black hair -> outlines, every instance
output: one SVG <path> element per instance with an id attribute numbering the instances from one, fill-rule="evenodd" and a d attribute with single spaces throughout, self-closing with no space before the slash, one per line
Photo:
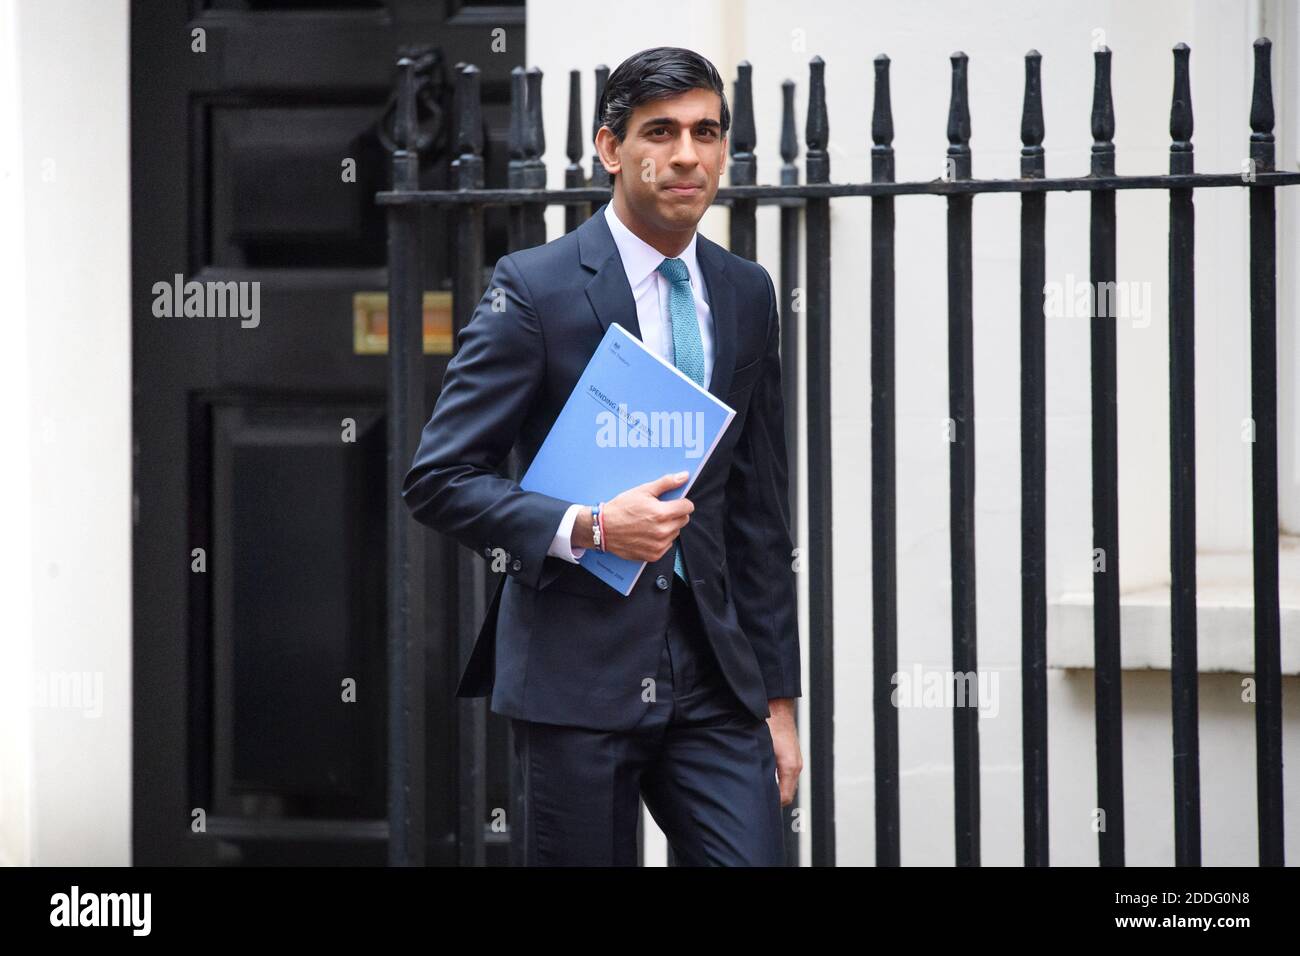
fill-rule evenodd
<path id="1" fill-rule="evenodd" d="M 721 101 L 720 123 L 722 135 L 726 135 L 730 124 L 730 114 L 722 80 L 717 70 L 709 60 L 692 50 L 675 47 L 656 47 L 640 51 L 622 62 L 608 77 L 600 99 L 599 110 L 602 125 L 608 126 L 620 142 L 624 141 L 628 119 L 635 108 L 649 101 L 673 96 L 696 89 L 706 89 L 717 93 Z"/>

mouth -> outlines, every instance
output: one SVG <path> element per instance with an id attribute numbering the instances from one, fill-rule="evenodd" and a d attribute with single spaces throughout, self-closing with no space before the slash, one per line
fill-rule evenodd
<path id="1" fill-rule="evenodd" d="M 703 186 L 696 184 L 677 184 L 666 187 L 666 190 L 674 194 L 687 196 L 694 195 L 702 191 Z"/>

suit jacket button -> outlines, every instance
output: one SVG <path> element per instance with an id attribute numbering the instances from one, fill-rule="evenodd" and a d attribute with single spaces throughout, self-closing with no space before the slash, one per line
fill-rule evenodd
<path id="1" fill-rule="evenodd" d="M 518 571 L 521 569 L 521 561 L 518 559 L 514 559 L 512 566 L 513 570 Z"/>
<path id="2" fill-rule="evenodd" d="M 666 576 L 661 574 L 656 577 L 656 585 L 660 590 L 665 590 L 669 587 L 669 582 Z"/>

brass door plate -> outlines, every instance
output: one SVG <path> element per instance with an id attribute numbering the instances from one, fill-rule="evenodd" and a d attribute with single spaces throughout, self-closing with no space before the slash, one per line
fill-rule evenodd
<path id="1" fill-rule="evenodd" d="M 385 355 L 388 350 L 388 296 L 386 292 L 358 292 L 353 295 L 354 336 L 354 353 L 360 355 Z M 426 291 L 423 295 L 423 354 L 451 355 L 453 351 L 452 320 L 451 316 L 452 296 L 449 291 Z"/>

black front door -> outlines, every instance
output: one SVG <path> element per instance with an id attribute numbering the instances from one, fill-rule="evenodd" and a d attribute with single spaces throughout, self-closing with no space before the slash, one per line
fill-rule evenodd
<path id="1" fill-rule="evenodd" d="M 385 228 L 373 194 L 388 187 L 387 127 L 395 61 L 403 50 L 422 50 L 422 186 L 447 187 L 453 64 L 464 60 L 482 69 L 489 184 L 504 184 L 510 69 L 524 60 L 523 6 L 431 0 L 134 0 L 131 13 L 132 115 L 134 538 L 134 861 L 139 864 L 384 863 L 386 859 L 385 590 Z M 425 857 L 429 863 L 456 863 L 455 566 L 446 543 L 430 533 L 427 569 L 428 710 Z M 451 347 L 444 291 L 451 273 L 450 224 L 431 211 L 425 220 L 430 408 Z M 488 263 L 505 251 L 504 222 L 489 219 Z M 506 805 L 504 771 L 498 767 L 489 781 L 490 805 Z"/>

